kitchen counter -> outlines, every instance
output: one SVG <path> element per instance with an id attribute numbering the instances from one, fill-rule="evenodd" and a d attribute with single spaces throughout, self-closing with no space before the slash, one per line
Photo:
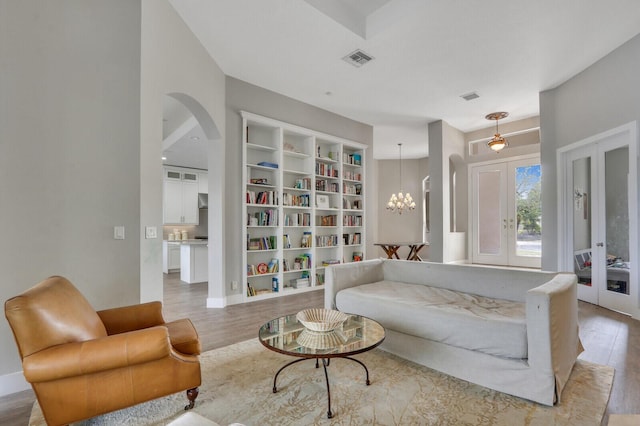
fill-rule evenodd
<path id="1" fill-rule="evenodd" d="M 184 240 L 168 242 L 169 245 L 180 245 L 180 280 L 185 283 L 190 284 L 208 281 L 208 240 L 192 240 Z"/>
<path id="2" fill-rule="evenodd" d="M 185 240 L 165 240 L 168 244 L 179 245 L 206 245 L 208 244 L 208 240 L 198 239 L 189 239 Z"/>

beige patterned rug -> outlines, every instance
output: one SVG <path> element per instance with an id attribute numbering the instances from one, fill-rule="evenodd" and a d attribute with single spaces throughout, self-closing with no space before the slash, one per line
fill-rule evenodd
<path id="1" fill-rule="evenodd" d="M 236 422 L 248 425 L 407 425 L 574 425 L 578 426 L 600 425 L 610 394 L 614 372 L 612 367 L 598 365 L 579 360 L 563 393 L 561 404 L 553 407 L 544 406 L 465 382 L 402 359 L 378 349 L 356 356 L 368 366 L 372 384 L 366 387 L 363 368 L 349 360 L 333 359 L 329 368 L 333 419 L 326 419 L 327 401 L 324 373 L 311 360 L 298 363 L 284 370 L 278 378 L 279 393 L 272 394 L 273 374 L 292 358 L 266 350 L 255 338 L 244 342 L 204 353 L 201 358 L 203 381 L 194 411 L 224 426 Z M 186 400 L 184 394 L 180 393 L 83 422 L 82 425 L 163 425 L 180 415 Z M 30 425 L 45 425 L 37 402 L 32 411 Z"/>

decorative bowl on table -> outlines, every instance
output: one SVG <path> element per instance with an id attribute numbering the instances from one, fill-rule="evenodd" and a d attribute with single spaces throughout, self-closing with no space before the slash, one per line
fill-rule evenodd
<path id="1" fill-rule="evenodd" d="M 337 328 L 348 319 L 348 315 L 340 311 L 315 308 L 308 309 L 298 312 L 296 316 L 297 320 L 305 326 L 309 330 L 317 332 L 327 332 L 335 330 Z"/>
<path id="2" fill-rule="evenodd" d="M 340 330 L 336 330 L 325 332 L 319 332 L 305 329 L 297 336 L 297 343 L 307 348 L 324 350 L 327 349 L 332 349 L 345 344 L 348 339 Z"/>

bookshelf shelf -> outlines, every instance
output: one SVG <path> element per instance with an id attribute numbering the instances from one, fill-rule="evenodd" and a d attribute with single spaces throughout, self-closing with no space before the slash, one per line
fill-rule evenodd
<path id="1" fill-rule="evenodd" d="M 246 195 L 243 204 L 243 233 L 248 242 L 242 253 L 243 273 L 243 297 L 246 302 L 323 289 L 325 263 L 342 263 L 364 258 L 365 245 L 364 224 L 364 159 L 367 146 L 356 142 L 336 137 L 243 111 L 241 115 L 243 122 L 243 190 Z M 259 264 L 275 264 L 275 272 L 249 275 Z M 355 221 L 357 216 L 358 226 L 344 226 Z"/>

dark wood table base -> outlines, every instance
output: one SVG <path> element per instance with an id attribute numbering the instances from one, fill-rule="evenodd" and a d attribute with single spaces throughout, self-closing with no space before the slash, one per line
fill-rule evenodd
<path id="1" fill-rule="evenodd" d="M 326 381 L 328 405 L 327 418 L 331 419 L 333 415 L 331 408 L 330 386 L 327 368 L 330 364 L 330 358 L 321 358 L 325 376 Z M 278 376 L 284 369 L 296 363 L 314 358 L 301 358 L 292 361 L 288 363 L 279 369 L 275 375 L 273 385 L 273 393 L 277 393 L 277 385 L 276 385 Z M 361 365 L 364 369 L 366 373 L 366 385 L 369 386 L 370 385 L 369 374 L 367 367 L 364 363 L 356 359 L 346 356 L 338 358 L 347 359 L 355 362 Z M 316 368 L 319 368 L 319 358 L 315 358 L 316 361 Z"/>
<path id="2" fill-rule="evenodd" d="M 407 246 L 411 249 L 407 257 L 407 260 L 418 261 L 422 261 L 422 259 L 419 255 L 419 252 L 429 243 L 422 242 L 418 243 L 404 242 L 402 243 L 374 243 L 374 245 L 381 247 L 386 254 L 388 259 L 400 259 L 400 258 L 397 252 L 400 247 Z"/>

